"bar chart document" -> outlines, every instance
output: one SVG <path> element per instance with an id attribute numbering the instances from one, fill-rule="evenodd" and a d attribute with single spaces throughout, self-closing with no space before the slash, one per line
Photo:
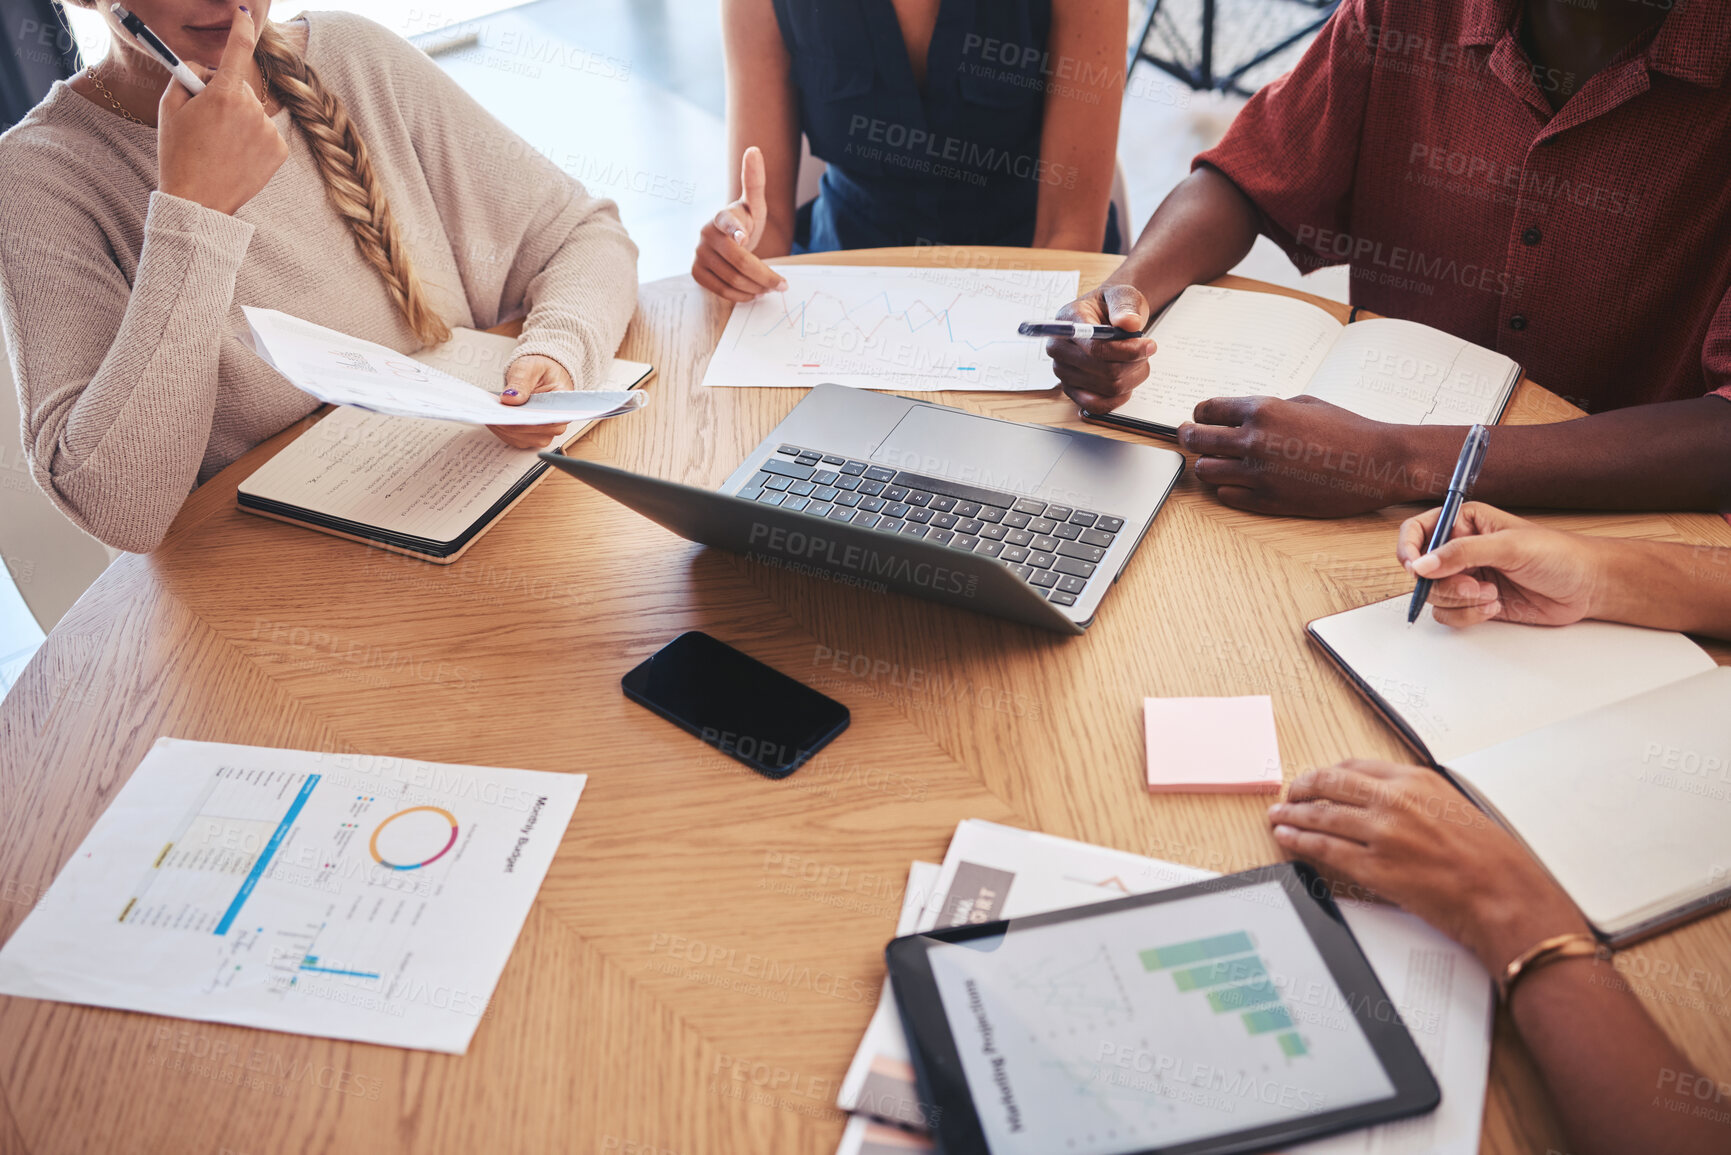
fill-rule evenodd
<path id="1" fill-rule="evenodd" d="M 703 381 L 707 387 L 809 387 L 821 383 L 901 391 L 1041 391 L 1058 385 L 1042 341 L 1017 335 L 1020 322 L 1050 318 L 1077 296 L 1079 272 L 1019 269 L 935 269 L 865 266 L 786 265 L 778 268 L 789 287 L 735 306 Z"/>
<path id="2" fill-rule="evenodd" d="M 0 954 L 0 993 L 461 1054 L 468 1046 L 584 787 L 585 776 L 207 743 L 160 738 Z"/>

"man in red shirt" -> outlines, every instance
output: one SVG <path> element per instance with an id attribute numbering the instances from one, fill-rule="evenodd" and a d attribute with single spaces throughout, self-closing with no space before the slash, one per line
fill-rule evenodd
<path id="1" fill-rule="evenodd" d="M 1151 219 L 1130 256 L 1101 289 L 1066 308 L 1065 317 L 1141 330 L 1154 304 L 1230 270 L 1262 232 L 1280 244 L 1302 270 L 1350 262 L 1355 306 L 1429 324 L 1513 357 L 1538 382 L 1590 412 L 1584 421 L 1496 429 L 1475 496 L 1504 504 L 1612 508 L 1731 509 L 1731 5 L 1724 0 L 1346 0 L 1292 73 L 1253 96 L 1219 146 L 1203 154 Z M 1378 423 L 1316 399 L 1224 398 L 1201 403 L 1178 437 L 1224 503 L 1256 511 L 1331 516 L 1442 496 L 1466 430 Z M 1047 347 L 1065 390 L 1088 411 L 1110 410 L 1147 376 L 1152 340 L 1114 342 L 1050 341 Z"/>

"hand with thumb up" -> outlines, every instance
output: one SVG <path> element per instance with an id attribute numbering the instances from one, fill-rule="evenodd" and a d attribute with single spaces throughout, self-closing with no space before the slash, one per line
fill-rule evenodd
<path id="1" fill-rule="evenodd" d="M 764 293 L 786 289 L 785 279 L 753 253 L 764 233 L 768 216 L 764 159 L 759 148 L 753 146 L 746 149 L 741 164 L 741 197 L 720 211 L 702 228 L 691 274 L 701 286 L 729 300 L 737 302 L 749 301 Z"/>

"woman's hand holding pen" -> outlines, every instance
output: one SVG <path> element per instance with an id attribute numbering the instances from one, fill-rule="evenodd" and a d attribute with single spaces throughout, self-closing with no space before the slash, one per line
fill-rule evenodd
<path id="1" fill-rule="evenodd" d="M 268 116 L 258 95 L 247 81 L 257 33 L 249 13 L 242 7 L 235 15 L 221 61 L 214 72 L 187 62 L 207 83 L 205 91 L 194 97 L 179 83 L 170 82 L 161 96 L 158 112 L 159 191 L 232 215 L 262 190 L 287 158 L 289 147 Z"/>
<path id="2" fill-rule="evenodd" d="M 754 254 L 768 220 L 765 167 L 761 151 L 755 146 L 745 149 L 741 171 L 742 197 L 719 212 L 702 230 L 692 269 L 693 278 L 703 287 L 733 302 L 749 301 L 766 292 L 786 289 L 783 277 Z"/>
<path id="3" fill-rule="evenodd" d="M 1146 336 L 1113 341 L 1050 338 L 1045 345 L 1063 390 L 1085 411 L 1103 414 L 1123 403 L 1134 388 L 1147 378 L 1155 342 Z M 1109 283 L 1057 311 L 1058 319 L 1113 326 L 1138 333 L 1146 328 L 1150 310 L 1141 292 L 1131 285 Z"/>
<path id="4" fill-rule="evenodd" d="M 1433 580 L 1428 599 L 1438 622 L 1461 628 L 1493 619 L 1555 627 L 1598 615 L 1607 569 L 1595 539 L 1549 529 L 1477 501 L 1463 504 L 1451 539 L 1431 554 L 1423 552 L 1441 511 L 1435 508 L 1405 521 L 1400 530 L 1396 555 L 1411 575 Z"/>
<path id="5" fill-rule="evenodd" d="M 570 373 L 557 360 L 538 354 L 527 354 L 511 361 L 505 373 L 505 389 L 499 400 L 506 405 L 523 405 L 536 393 L 559 390 L 572 390 L 576 387 Z M 550 447 L 567 429 L 566 423 L 533 426 L 513 425 L 487 426 L 499 439 L 515 449 L 542 449 Z"/>

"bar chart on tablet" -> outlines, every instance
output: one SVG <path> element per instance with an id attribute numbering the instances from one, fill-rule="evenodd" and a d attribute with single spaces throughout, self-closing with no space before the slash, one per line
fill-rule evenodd
<path id="1" fill-rule="evenodd" d="M 1010 269 L 937 269 L 791 265 L 780 268 L 789 288 L 735 306 L 703 383 L 723 387 L 807 387 L 821 383 L 894 390 L 1035 391 L 1057 385 L 1042 342 L 1016 335 L 1020 322 L 1049 317 L 1076 297 L 1079 274 L 1074 271 Z"/>
<path id="2" fill-rule="evenodd" d="M 1271 882 L 1073 920 L 1031 925 L 1012 921 L 1002 937 L 943 944 L 927 955 L 961 1067 L 983 1108 L 979 1117 L 994 1154 L 1035 1155 L 1056 1151 L 1095 1155 L 1147 1146 L 1177 1146 L 1206 1136 L 1294 1119 L 1325 1109 L 1372 1102 L 1393 1093 L 1393 1085 L 1297 912 L 1278 884 Z"/>
<path id="3" fill-rule="evenodd" d="M 1256 949 L 1252 938 L 1246 931 L 1235 931 L 1228 934 L 1140 951 L 1141 962 L 1147 972 L 1169 972 L 1179 992 L 1195 992 L 1205 999 L 1214 1014 L 1237 1014 L 1251 1036 L 1281 1031 L 1276 1040 L 1282 1054 L 1292 1059 L 1309 1053 L 1302 1035 L 1293 1029 L 1294 1021 Z"/>

